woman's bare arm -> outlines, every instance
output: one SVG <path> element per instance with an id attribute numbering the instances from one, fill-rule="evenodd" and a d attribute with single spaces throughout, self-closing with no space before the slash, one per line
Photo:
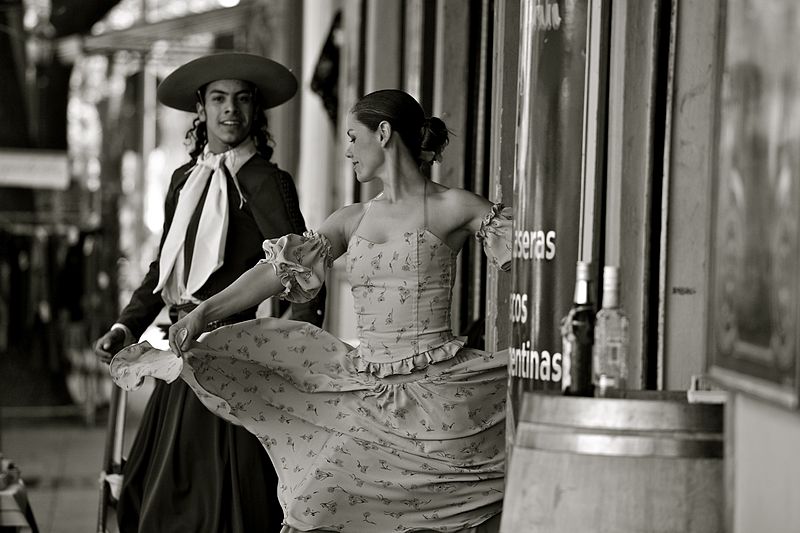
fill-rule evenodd
<path id="1" fill-rule="evenodd" d="M 284 288 L 271 265 L 264 263 L 260 263 L 247 271 L 226 288 L 202 303 L 199 307 L 203 308 L 204 318 L 210 322 L 224 318 L 257 305 L 267 298 L 274 296 L 282 292 Z M 345 250 L 346 246 L 344 240 L 344 224 L 348 218 L 342 214 L 344 208 L 329 216 L 320 228 L 319 233 L 325 236 L 331 244 L 331 260 L 337 259 Z"/>
<path id="2" fill-rule="evenodd" d="M 256 265 L 245 272 L 231 284 L 223 290 L 204 301 L 195 309 L 170 327 L 168 333 L 170 349 L 179 356 L 191 346 L 193 342 L 203 333 L 208 323 L 217 320 L 227 317 L 257 305 L 264 300 L 281 292 L 283 287 L 270 264 L 262 263 Z"/>
<path id="3" fill-rule="evenodd" d="M 441 199 L 438 204 L 435 216 L 436 224 L 440 224 L 439 233 L 451 248 L 459 251 L 466 241 L 472 237 L 479 228 L 485 216 L 490 213 L 492 203 L 485 198 L 470 191 L 457 188 L 451 188 L 441 195 Z"/>
<path id="4" fill-rule="evenodd" d="M 221 291 L 200 304 L 203 309 L 204 318 L 209 322 L 219 320 L 256 306 L 266 299 L 281 293 L 284 288 L 270 264 L 260 263 L 246 271 L 232 283 Z"/>
<path id="5" fill-rule="evenodd" d="M 267 263 L 260 263 L 248 270 L 226 288 L 204 301 L 195 309 L 169 328 L 169 342 L 171 350 L 179 355 L 191 345 L 204 331 L 208 323 L 225 318 L 257 305 L 266 299 L 282 292 L 284 287 L 271 265 Z M 359 208 L 348 206 L 330 215 L 320 228 L 319 233 L 325 236 L 331 244 L 331 260 L 339 257 L 346 249 L 347 228 L 353 213 L 357 213 Z"/>

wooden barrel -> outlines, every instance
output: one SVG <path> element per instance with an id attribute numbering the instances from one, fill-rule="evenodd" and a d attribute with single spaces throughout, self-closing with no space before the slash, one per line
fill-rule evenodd
<path id="1" fill-rule="evenodd" d="M 616 399 L 568 397 L 531 393 L 525 395 L 508 468 L 501 533 L 714 533 L 724 531 L 723 508 L 723 406 L 719 404 L 688 404 L 684 398 L 642 391 L 639 398 Z"/>

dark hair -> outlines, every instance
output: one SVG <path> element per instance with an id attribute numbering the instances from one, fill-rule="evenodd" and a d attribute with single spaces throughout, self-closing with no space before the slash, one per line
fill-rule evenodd
<path id="1" fill-rule="evenodd" d="M 387 89 L 373 92 L 362 97 L 353 107 L 351 111 L 358 121 L 374 131 L 382 121 L 387 121 L 402 140 L 416 162 L 421 166 L 439 160 L 442 152 L 449 142 L 449 131 L 443 121 L 436 117 L 426 117 L 420 104 L 409 94 L 401 90 Z"/>
<path id="2" fill-rule="evenodd" d="M 257 152 L 265 159 L 269 161 L 272 156 L 274 151 L 272 147 L 273 141 L 268 129 L 268 120 L 256 94 L 254 94 L 255 105 L 252 123 L 250 133 L 254 140 Z M 190 149 L 189 153 L 192 158 L 196 158 L 201 155 L 208 140 L 207 127 L 205 122 L 200 121 L 199 117 L 195 117 L 192 127 L 184 134 L 188 144 L 193 145 Z M 205 85 L 198 90 L 198 100 L 202 104 L 201 95 L 205 95 Z"/>

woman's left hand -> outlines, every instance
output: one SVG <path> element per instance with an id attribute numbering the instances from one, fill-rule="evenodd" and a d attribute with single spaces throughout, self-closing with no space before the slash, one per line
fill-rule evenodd
<path id="1" fill-rule="evenodd" d="M 188 350 L 197 339 L 204 331 L 207 325 L 207 321 L 204 313 L 201 307 L 196 308 L 171 326 L 168 333 L 170 350 L 178 356 L 181 357 L 184 351 Z"/>

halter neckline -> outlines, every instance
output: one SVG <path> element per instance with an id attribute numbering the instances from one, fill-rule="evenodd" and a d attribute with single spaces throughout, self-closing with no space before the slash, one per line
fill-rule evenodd
<path id="1" fill-rule="evenodd" d="M 374 201 L 382 196 L 384 192 L 381 192 L 373 198 L 368 201 L 355 227 L 351 233 L 349 241 L 356 235 L 365 240 L 376 244 L 380 244 L 365 238 L 358 235 L 358 231 L 366 215 L 371 208 Z M 428 224 L 427 201 L 428 180 L 426 179 L 423 185 L 423 223 L 422 227 L 418 227 L 415 231 L 419 232 L 424 231 L 429 231 Z M 387 243 L 393 239 L 391 238 L 386 241 Z"/>

